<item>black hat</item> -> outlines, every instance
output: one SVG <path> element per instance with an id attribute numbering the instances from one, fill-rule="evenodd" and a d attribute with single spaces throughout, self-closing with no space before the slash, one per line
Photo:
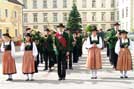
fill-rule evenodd
<path id="1" fill-rule="evenodd" d="M 31 30 L 31 28 L 26 28 L 26 31 Z"/>
<path id="2" fill-rule="evenodd" d="M 32 37 L 30 33 L 28 33 L 24 36 L 28 37 Z"/>
<path id="3" fill-rule="evenodd" d="M 98 31 L 96 26 L 94 25 L 91 26 L 91 31 Z"/>
<path id="4" fill-rule="evenodd" d="M 5 36 L 9 38 L 10 38 L 12 37 L 8 34 L 10 33 L 6 33 L 2 35 Z"/>
<path id="5" fill-rule="evenodd" d="M 115 26 L 119 26 L 120 25 L 117 21 L 114 25 Z"/>
<path id="6" fill-rule="evenodd" d="M 128 32 L 124 30 L 120 30 L 120 34 L 124 34 L 122 33 L 128 34 Z"/>
<path id="7" fill-rule="evenodd" d="M 45 31 L 50 31 L 48 28 L 46 29 L 43 30 Z"/>
<path id="8" fill-rule="evenodd" d="M 61 27 L 65 28 L 65 26 L 61 23 L 56 27 Z"/>

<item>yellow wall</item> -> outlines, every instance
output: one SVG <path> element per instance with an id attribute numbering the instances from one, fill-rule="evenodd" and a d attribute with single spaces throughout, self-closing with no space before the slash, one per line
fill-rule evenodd
<path id="1" fill-rule="evenodd" d="M 22 24 L 22 6 L 17 4 L 12 3 L 7 1 L 2 1 L 4 2 L 0 2 L 0 29 L 3 35 L 4 32 L 5 34 L 7 27 L 9 29 L 9 33 L 12 37 L 16 37 L 15 33 L 16 33 L 15 29 L 17 29 L 17 34 L 18 36 L 22 36 L 23 35 Z M 5 9 L 8 9 L 8 17 L 6 17 L 5 13 Z M 15 16 L 15 11 L 16 13 L 16 19 Z"/>

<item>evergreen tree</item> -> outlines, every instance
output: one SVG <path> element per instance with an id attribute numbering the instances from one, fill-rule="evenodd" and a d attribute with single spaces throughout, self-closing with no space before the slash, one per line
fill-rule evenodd
<path id="1" fill-rule="evenodd" d="M 71 28 L 69 29 L 73 32 L 80 31 L 81 27 L 82 29 L 81 22 L 81 18 L 79 12 L 78 12 L 76 4 L 74 3 L 72 7 L 72 9 L 69 15 L 68 23 L 67 24 L 67 28 Z"/>

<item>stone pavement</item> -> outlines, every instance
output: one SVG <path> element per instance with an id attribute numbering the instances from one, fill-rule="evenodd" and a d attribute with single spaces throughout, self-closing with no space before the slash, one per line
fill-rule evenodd
<path id="1" fill-rule="evenodd" d="M 41 64 L 39 68 L 39 73 L 35 74 L 35 81 L 31 81 L 27 82 L 25 81 L 26 77 L 26 76 L 23 75 L 21 71 L 21 65 L 22 61 L 21 56 L 22 58 L 21 52 L 17 52 L 16 57 L 17 70 L 17 74 L 13 75 L 14 81 L 10 82 L 9 81 L 5 81 L 7 77 L 8 76 L 2 75 L 2 69 L 1 62 L 0 63 L 0 89 L 134 89 L 134 71 L 131 71 L 128 73 L 129 77 L 128 79 L 120 79 L 120 73 L 117 71 L 113 70 L 111 64 L 110 66 L 109 61 L 107 57 L 106 58 L 106 54 L 105 49 L 102 53 L 103 65 L 103 69 L 99 70 L 98 74 L 98 78 L 99 79 L 93 80 L 89 77 L 91 77 L 90 71 L 85 68 L 86 57 L 87 55 L 85 54 L 81 57 L 79 63 L 73 65 L 74 69 L 75 70 L 67 70 L 67 76 L 65 81 L 60 81 L 56 80 L 58 79 L 56 66 L 55 65 L 55 70 L 52 72 L 43 71 L 44 68 L 44 64 Z M 1 54 L 0 56 L 1 57 Z M 1 58 L 0 59 L 1 60 Z"/>

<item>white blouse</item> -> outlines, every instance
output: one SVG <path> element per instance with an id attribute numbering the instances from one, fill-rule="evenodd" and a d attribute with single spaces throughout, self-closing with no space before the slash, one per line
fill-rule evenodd
<path id="1" fill-rule="evenodd" d="M 15 46 L 13 41 L 11 41 L 11 50 L 11 54 L 14 59 L 15 56 Z M 10 41 L 2 43 L 1 47 L 1 51 L 4 52 L 5 52 L 4 44 L 7 45 L 9 45 L 10 43 Z"/>
<path id="2" fill-rule="evenodd" d="M 35 42 L 33 42 L 33 48 L 32 52 L 34 57 L 36 57 L 38 54 L 38 52 Z M 20 48 L 21 52 L 22 50 L 24 55 L 25 47 L 25 43 L 22 43 Z"/>
<path id="3" fill-rule="evenodd" d="M 90 43 L 90 37 L 87 38 L 86 48 L 92 48 L 93 46 L 94 45 Z M 98 49 L 99 48 L 102 48 L 102 39 L 103 38 L 99 37 L 99 44 L 97 44 Z M 92 34 L 91 36 L 91 40 L 98 40 L 98 38 L 96 34 L 95 38 Z"/>
<path id="4" fill-rule="evenodd" d="M 116 42 L 115 49 L 115 53 L 119 55 L 120 49 L 120 39 Z M 133 43 L 130 39 L 130 45 L 128 46 L 128 50 L 129 49 L 132 54 L 134 50 L 134 41 Z M 122 43 L 124 43 L 128 42 L 128 39 L 123 40 L 122 38 Z"/>

